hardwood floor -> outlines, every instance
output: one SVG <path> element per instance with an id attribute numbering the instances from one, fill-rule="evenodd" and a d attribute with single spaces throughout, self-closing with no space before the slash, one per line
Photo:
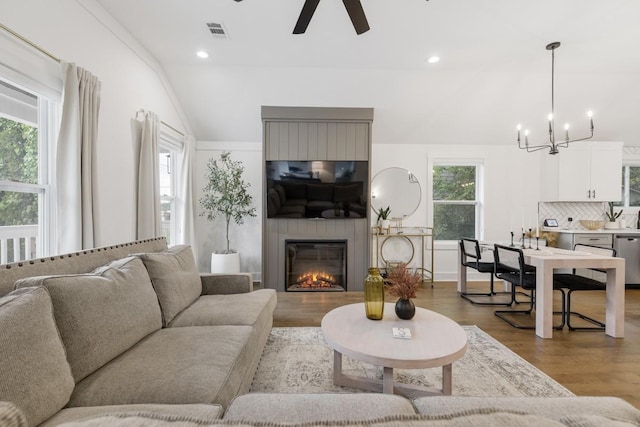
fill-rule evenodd
<path id="1" fill-rule="evenodd" d="M 424 284 L 415 301 L 416 305 L 439 312 L 464 325 L 476 325 L 577 395 L 607 395 L 621 397 L 640 409 L 640 289 L 626 289 L 625 339 L 618 339 L 607 336 L 601 331 L 570 331 L 566 328 L 561 331 L 554 331 L 554 339 L 544 340 L 536 337 L 533 330 L 520 330 L 512 327 L 492 314 L 497 307 L 473 305 L 458 296 L 454 282 L 436 282 L 433 287 Z M 278 302 L 274 316 L 274 326 L 319 326 L 325 313 L 338 306 L 363 301 L 363 292 L 280 292 L 278 296 Z M 582 292 L 574 294 L 572 309 L 604 320 L 604 292 Z M 473 283 L 470 288 L 471 293 L 476 288 L 481 291 L 488 288 L 488 284 Z M 557 292 L 556 308 L 560 310 L 560 298 Z M 523 303 L 515 309 L 525 309 Z"/>

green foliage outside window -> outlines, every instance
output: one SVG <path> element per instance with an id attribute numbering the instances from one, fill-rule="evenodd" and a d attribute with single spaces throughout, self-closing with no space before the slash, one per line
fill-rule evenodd
<path id="1" fill-rule="evenodd" d="M 434 225 L 435 240 L 457 240 L 463 237 L 474 237 L 476 226 L 476 173 L 476 166 L 434 166 L 433 175 Z"/>
<path id="2" fill-rule="evenodd" d="M 33 184 L 38 184 L 38 129 L 33 127 L 0 117 L 0 181 L 6 181 Z M 0 191 L 0 226 L 38 224 L 38 194 L 9 191 Z"/>

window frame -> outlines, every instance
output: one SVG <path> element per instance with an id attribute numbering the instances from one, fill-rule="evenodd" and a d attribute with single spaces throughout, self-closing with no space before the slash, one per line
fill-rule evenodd
<path id="1" fill-rule="evenodd" d="M 30 93 L 37 98 L 37 123 L 5 113 L 0 112 L 1 116 L 9 120 L 38 128 L 38 183 L 29 183 L 0 180 L 0 191 L 36 194 L 38 195 L 38 228 L 35 257 L 43 257 L 51 254 L 55 244 L 55 192 L 53 186 L 54 156 L 53 156 L 57 133 L 59 126 L 60 109 L 61 105 L 59 101 L 61 94 L 55 99 L 51 99 L 51 92 L 47 90 L 41 91 L 44 86 L 37 84 L 31 84 L 28 78 L 20 78 L 14 73 L 5 73 L 5 67 L 0 64 L 0 80 L 22 91 Z M 27 260 L 32 255 L 25 250 L 25 256 Z"/>
<path id="2" fill-rule="evenodd" d="M 640 160 L 628 160 L 622 162 L 622 171 L 621 175 L 622 181 L 621 185 L 622 195 L 622 200 L 619 206 L 629 208 L 640 208 L 640 204 L 632 206 L 629 204 L 630 200 L 630 193 L 629 182 L 630 172 L 629 168 L 640 168 Z"/>
<path id="3" fill-rule="evenodd" d="M 431 163 L 430 177 L 431 177 L 430 195 L 431 209 L 431 226 L 435 228 L 435 221 L 434 214 L 436 205 L 469 205 L 475 207 L 475 223 L 474 238 L 478 239 L 482 239 L 484 232 L 484 161 L 480 159 L 444 158 L 434 158 Z M 475 200 L 438 200 L 434 199 L 433 176 L 435 172 L 435 168 L 441 166 L 454 166 L 463 167 L 470 166 L 475 167 Z M 437 244 L 448 243 L 458 241 L 456 240 L 447 240 L 434 238 Z"/>
<path id="4" fill-rule="evenodd" d="M 181 166 L 182 154 L 184 147 L 184 136 L 176 136 L 174 131 L 163 123 L 161 123 L 158 142 L 159 154 L 163 156 L 162 150 L 167 150 L 170 154 L 169 171 L 170 169 L 170 186 L 171 196 L 162 196 L 159 188 L 161 206 L 164 203 L 169 202 L 170 206 L 169 234 L 167 237 L 168 242 L 172 244 L 177 244 L 180 239 L 180 234 L 179 225 L 181 222 L 179 217 L 180 213 L 178 208 L 179 196 L 178 190 L 180 185 Z M 161 217 L 161 222 L 166 221 Z M 160 163 L 158 169 L 160 173 Z"/>

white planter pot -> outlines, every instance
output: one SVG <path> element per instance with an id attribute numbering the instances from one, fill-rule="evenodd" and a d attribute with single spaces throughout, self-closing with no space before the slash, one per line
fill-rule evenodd
<path id="1" fill-rule="evenodd" d="M 620 221 L 607 221 L 609 222 L 605 222 L 604 228 L 607 229 L 620 229 Z"/>
<path id="2" fill-rule="evenodd" d="M 390 220 L 386 219 L 387 220 L 382 220 L 381 219 L 380 224 L 383 230 L 387 230 L 390 226 Z"/>
<path id="3" fill-rule="evenodd" d="M 240 273 L 240 255 L 238 251 L 234 253 L 225 254 L 219 253 L 212 253 L 211 260 L 211 273 Z"/>

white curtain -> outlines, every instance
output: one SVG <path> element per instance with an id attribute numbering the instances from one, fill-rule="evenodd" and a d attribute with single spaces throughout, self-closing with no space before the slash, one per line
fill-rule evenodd
<path id="1" fill-rule="evenodd" d="M 139 111 L 134 122 L 134 136 L 137 149 L 137 197 L 136 238 L 140 240 L 162 236 L 161 224 L 158 163 L 159 155 L 158 141 L 159 129 L 159 121 L 155 113 L 148 111 Z"/>
<path id="2" fill-rule="evenodd" d="M 61 122 L 56 151 L 56 193 L 57 203 L 56 222 L 58 253 L 65 253 L 94 247 L 94 223 L 93 198 L 95 151 L 97 139 L 101 84 L 97 77 L 72 63 L 61 62 L 63 78 L 63 101 Z"/>
<path id="3" fill-rule="evenodd" d="M 193 170 L 195 166 L 195 140 L 193 136 L 187 135 L 184 141 L 182 154 L 181 173 L 177 208 L 180 221 L 179 228 L 179 237 L 182 243 L 190 245 L 197 260 L 197 254 L 195 242 L 195 230 L 194 191 Z"/>

